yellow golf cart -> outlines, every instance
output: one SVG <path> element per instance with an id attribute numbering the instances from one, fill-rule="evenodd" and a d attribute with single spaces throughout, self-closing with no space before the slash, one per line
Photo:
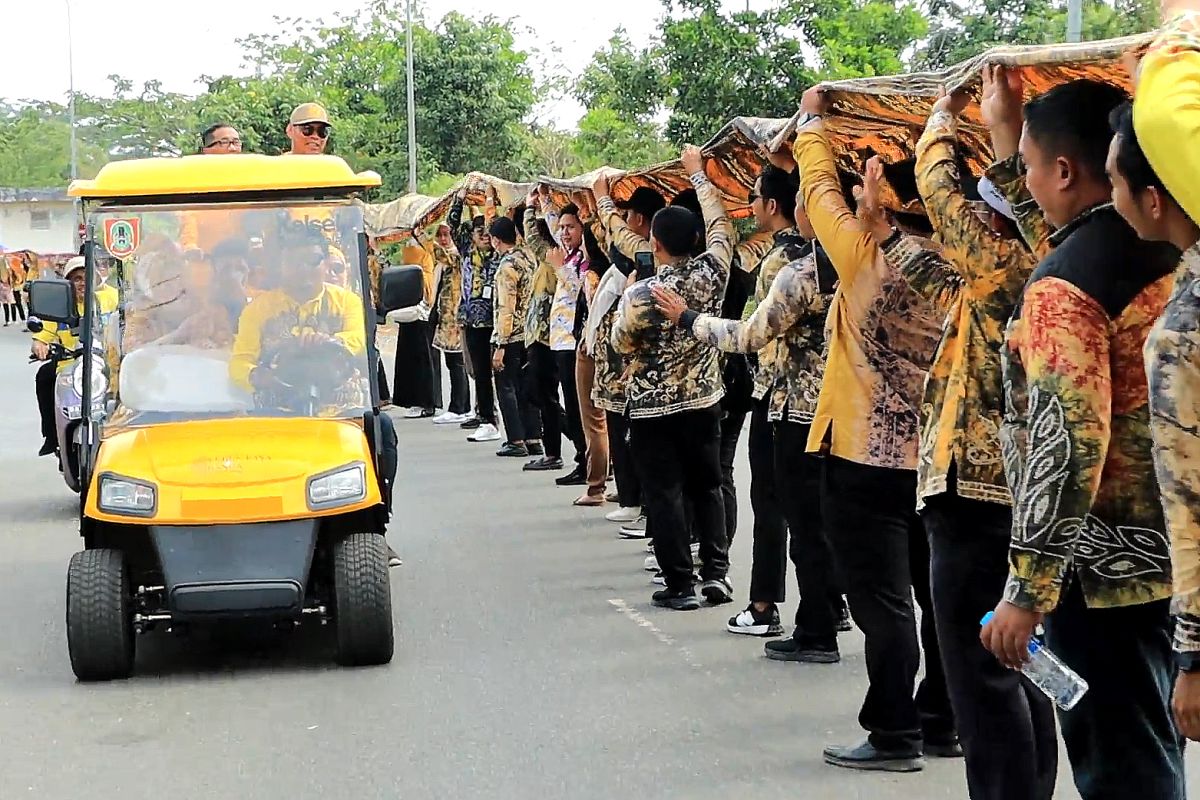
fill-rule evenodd
<path id="1" fill-rule="evenodd" d="M 87 202 L 87 289 L 81 309 L 67 281 L 34 281 L 29 289 L 32 314 L 73 330 L 78 334 L 83 413 L 80 460 L 82 550 L 71 559 L 67 582 L 67 637 L 72 667 L 79 680 L 121 679 L 133 672 L 136 636 L 161 625 L 171 628 L 238 618 L 263 618 L 288 625 L 310 618 L 336 627 L 338 660 L 347 666 L 390 662 L 394 646 L 385 532 L 395 467 L 394 429 L 379 411 L 374 332 L 378 314 L 419 303 L 423 281 L 417 266 L 387 269 L 372 303 L 362 212 L 352 195 L 381 182 L 374 172 L 354 173 L 340 157 L 224 155 L 115 162 L 104 167 L 95 180 L 73 182 L 69 193 Z M 119 314 L 97 315 L 95 295 L 104 276 L 119 295 Z"/>

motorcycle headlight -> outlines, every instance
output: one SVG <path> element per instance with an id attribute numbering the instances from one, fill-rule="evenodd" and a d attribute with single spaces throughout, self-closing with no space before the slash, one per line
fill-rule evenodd
<path id="1" fill-rule="evenodd" d="M 360 501 L 366 497 L 365 465 L 359 462 L 310 478 L 307 485 L 307 499 L 309 508 L 313 510 L 328 509 Z"/>
<path id="2" fill-rule="evenodd" d="M 152 484 L 112 474 L 105 474 L 100 477 L 98 506 L 103 511 L 114 514 L 152 517 L 156 510 L 156 490 Z"/>
<path id="3" fill-rule="evenodd" d="M 90 394 L 92 399 L 102 398 L 108 387 L 108 381 L 103 362 L 93 358 L 91 371 Z M 81 357 L 70 367 L 72 386 L 78 396 L 82 398 L 84 387 L 83 362 Z"/>

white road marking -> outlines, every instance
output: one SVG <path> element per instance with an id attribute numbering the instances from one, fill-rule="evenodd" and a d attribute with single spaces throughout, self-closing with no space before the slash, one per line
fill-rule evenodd
<path id="1" fill-rule="evenodd" d="M 662 630 L 638 610 L 628 605 L 622 598 L 612 598 L 607 601 L 620 613 L 640 627 L 646 630 L 657 640 L 662 644 L 678 652 L 689 666 L 698 669 L 705 669 L 693 652 L 686 646 L 679 643 L 674 637 Z"/>

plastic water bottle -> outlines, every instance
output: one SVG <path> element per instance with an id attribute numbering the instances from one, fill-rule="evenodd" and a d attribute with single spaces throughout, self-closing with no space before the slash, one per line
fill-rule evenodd
<path id="1" fill-rule="evenodd" d="M 1044 646 L 1043 642 L 1037 637 L 1031 637 L 1028 646 L 1030 657 L 1021 670 L 1037 688 L 1053 701 L 1058 708 L 1064 711 L 1070 711 L 1089 689 L 1087 682 Z M 988 612 L 981 621 L 981 626 L 985 626 L 994 618 L 994 612 Z"/>

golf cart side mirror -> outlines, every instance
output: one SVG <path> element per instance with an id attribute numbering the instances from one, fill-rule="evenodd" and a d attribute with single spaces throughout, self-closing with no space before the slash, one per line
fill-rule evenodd
<path id="1" fill-rule="evenodd" d="M 380 300 L 384 314 L 400 309 L 415 306 L 421 303 L 424 295 L 424 274 L 421 267 L 412 265 L 386 267 L 381 276 Z"/>
<path id="2" fill-rule="evenodd" d="M 68 281 L 60 279 L 34 280 L 28 285 L 29 297 L 29 313 L 40 320 L 68 324 L 74 324 L 77 315 L 74 286 Z"/>
<path id="3" fill-rule="evenodd" d="M 44 325 L 40 319 L 31 315 L 27 320 L 26 327 L 28 332 L 36 334 L 42 332 L 44 329 Z"/>

